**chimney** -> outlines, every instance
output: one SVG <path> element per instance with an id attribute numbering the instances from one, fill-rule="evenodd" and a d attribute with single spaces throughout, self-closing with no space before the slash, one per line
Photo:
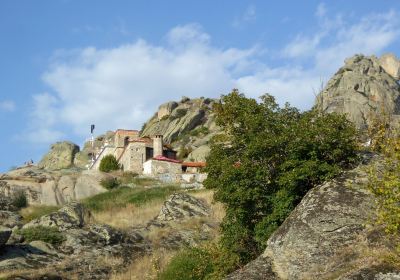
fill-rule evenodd
<path id="1" fill-rule="evenodd" d="M 153 157 L 162 156 L 163 156 L 163 135 L 155 135 L 153 139 Z"/>

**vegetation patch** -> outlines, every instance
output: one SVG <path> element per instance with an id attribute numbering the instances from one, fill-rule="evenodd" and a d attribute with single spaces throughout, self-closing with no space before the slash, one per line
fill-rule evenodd
<path id="1" fill-rule="evenodd" d="M 137 188 L 123 187 L 113 189 L 108 192 L 102 193 L 86 199 L 83 202 L 85 206 L 89 209 L 93 211 L 102 211 L 113 208 L 121 208 L 125 207 L 130 204 L 137 205 L 141 205 L 147 202 L 157 199 L 164 199 L 178 189 L 178 187 L 174 185 L 161 186 L 163 187 L 152 188 L 136 187 Z"/>
<path id="2" fill-rule="evenodd" d="M 107 172 L 107 173 L 112 171 L 121 169 L 121 168 L 117 160 L 114 155 L 107 155 L 102 158 L 99 166 L 99 170 L 103 172 Z"/>
<path id="3" fill-rule="evenodd" d="M 23 218 L 23 220 L 27 223 L 33 220 L 54 212 L 58 210 L 61 207 L 56 206 L 38 205 L 33 205 L 26 208 L 20 210 L 20 214 Z"/>
<path id="4" fill-rule="evenodd" d="M 221 103 L 215 105 L 216 122 L 222 129 L 224 133 L 214 138 L 207 164 L 208 177 L 205 183 L 206 188 L 215 190 L 215 199 L 226 206 L 226 215 L 221 226 L 221 246 L 239 257 L 242 265 L 259 255 L 266 246 L 266 242 L 271 233 L 276 230 L 309 190 L 324 181 L 333 178 L 342 170 L 357 162 L 357 135 L 354 125 L 343 116 L 336 114 L 323 114 L 314 110 L 303 112 L 288 105 L 281 108 L 270 95 L 265 95 L 260 98 L 262 102 L 247 97 L 235 90 L 231 94 L 222 97 Z"/>
<path id="5" fill-rule="evenodd" d="M 109 177 L 111 178 L 106 178 L 101 180 L 100 183 L 101 186 L 108 190 L 111 190 L 116 188 L 120 186 L 120 183 L 118 179 L 114 177 Z"/>
<path id="6" fill-rule="evenodd" d="M 25 242 L 29 242 L 33 241 L 38 240 L 55 245 L 58 245 L 64 241 L 65 239 L 64 235 L 56 228 L 54 227 L 38 226 L 34 226 L 36 227 L 31 227 L 22 229 L 17 231 L 18 233 L 19 234 L 23 236 L 25 240 Z"/>
<path id="7" fill-rule="evenodd" d="M 28 201 L 26 195 L 24 191 L 19 191 L 15 192 L 12 198 L 11 204 L 17 208 L 20 209 L 28 206 Z"/>

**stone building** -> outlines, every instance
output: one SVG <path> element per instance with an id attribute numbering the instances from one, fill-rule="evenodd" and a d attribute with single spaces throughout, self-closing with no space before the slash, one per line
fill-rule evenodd
<path id="1" fill-rule="evenodd" d="M 98 169 L 102 158 L 107 155 L 111 154 L 114 155 L 124 171 L 130 171 L 140 174 L 144 174 L 144 165 L 147 161 L 151 161 L 145 166 L 150 166 L 145 170 L 151 170 L 149 174 L 148 172 L 145 174 L 153 175 L 152 171 L 159 173 L 162 172 L 172 172 L 181 173 L 182 170 L 180 162 L 176 160 L 176 152 L 163 144 L 163 135 L 156 135 L 153 137 L 139 137 L 139 131 L 135 130 L 125 130 L 119 129 L 115 132 L 114 143 L 106 143 L 97 154 L 95 160 L 91 165 L 90 169 Z M 165 164 L 168 162 L 172 164 Z"/>

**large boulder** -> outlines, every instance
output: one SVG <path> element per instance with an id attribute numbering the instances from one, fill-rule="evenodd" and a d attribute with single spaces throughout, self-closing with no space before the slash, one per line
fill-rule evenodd
<path id="1" fill-rule="evenodd" d="M 378 273 L 398 273 L 395 267 L 388 267 L 378 270 L 369 278 L 346 278 L 350 275 L 361 275 L 363 270 L 372 273 L 371 264 L 375 266 L 380 262 L 370 263 L 362 258 L 368 258 L 368 251 L 372 254 L 378 250 L 390 249 L 395 241 L 386 240 L 381 230 L 368 225 L 374 217 L 374 198 L 364 187 L 368 179 L 367 170 L 368 166 L 362 165 L 353 170 L 345 172 L 340 176 L 309 191 L 300 203 L 280 227 L 272 234 L 267 243 L 267 247 L 262 256 L 253 262 L 249 263 L 245 268 L 230 275 L 227 279 L 376 279 Z M 377 158 L 367 159 L 366 159 L 376 163 Z"/>
<path id="2" fill-rule="evenodd" d="M 200 200 L 194 197 L 184 193 L 175 193 L 168 198 L 164 203 L 161 209 L 159 214 L 156 219 L 159 221 L 163 221 L 180 220 L 187 218 L 194 217 L 209 216 L 209 208 Z"/>
<path id="3" fill-rule="evenodd" d="M 36 227 L 34 226 L 56 227 L 61 230 L 64 230 L 83 227 L 91 217 L 91 213 L 81 204 L 76 202 L 73 202 L 66 205 L 62 208 L 56 212 L 43 216 L 28 223 L 23 226 L 23 228 Z"/>
<path id="4" fill-rule="evenodd" d="M 26 195 L 29 204 L 62 205 L 71 201 L 78 200 L 107 191 L 100 184 L 102 179 L 109 177 L 107 174 L 97 171 L 92 170 L 88 171 L 67 171 L 69 170 L 54 171 L 41 169 L 34 166 L 30 166 L 14 170 L 0 176 L 0 209 L 8 210 L 12 210 L 12 205 L 9 204 L 10 198 L 17 193 L 22 192 Z"/>
<path id="5" fill-rule="evenodd" d="M 9 211 L 0 210 L 0 225 L 3 226 L 10 228 L 19 227 L 21 227 L 23 223 L 22 222 L 22 217 L 18 213 Z"/>
<path id="6" fill-rule="evenodd" d="M 39 167 L 51 170 L 57 170 L 62 169 L 69 168 L 73 166 L 75 156 L 79 151 L 79 146 L 71 142 L 66 141 L 62 142 L 58 142 L 52 145 L 50 150 L 42 159 L 38 164 Z"/>
<path id="7" fill-rule="evenodd" d="M 211 150 L 209 146 L 207 145 L 203 145 L 193 150 L 187 157 L 189 161 L 198 162 L 206 162 L 206 160 L 209 155 Z"/>
<path id="8" fill-rule="evenodd" d="M 359 129 L 364 130 L 368 128 L 376 117 L 383 114 L 392 115 L 396 122 L 398 121 L 398 115 L 400 115 L 400 86 L 395 78 L 386 72 L 382 66 L 380 60 L 374 56 L 369 57 L 361 55 L 355 55 L 345 61 L 345 65 L 338 70 L 335 75 L 331 78 L 322 92 L 317 97 L 316 102 L 316 106 L 319 110 L 329 113 L 334 112 L 346 115 Z"/>
<path id="9" fill-rule="evenodd" d="M 0 247 L 4 246 L 7 242 L 10 236 L 11 236 L 12 230 L 10 228 L 2 226 L 0 226 Z"/>

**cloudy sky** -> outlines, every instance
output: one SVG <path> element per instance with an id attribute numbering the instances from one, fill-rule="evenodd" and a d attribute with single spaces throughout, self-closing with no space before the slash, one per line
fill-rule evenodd
<path id="1" fill-rule="evenodd" d="M 0 173 L 29 160 L 38 161 L 51 144 L 59 140 L 69 140 L 81 145 L 89 136 L 90 124 L 95 123 L 97 134 L 118 128 L 139 129 L 161 103 L 171 100 L 180 100 L 182 96 L 195 97 L 218 97 L 237 87 L 248 96 L 257 97 L 264 93 L 271 93 L 281 103 L 288 102 L 304 110 L 310 108 L 319 89 L 343 63 L 344 59 L 357 53 L 380 55 L 391 51 L 400 56 L 400 1 L 372 1 L 286 1 L 194 1 L 54 0 L 1 0 L 0 5 L 0 156 Z"/>

